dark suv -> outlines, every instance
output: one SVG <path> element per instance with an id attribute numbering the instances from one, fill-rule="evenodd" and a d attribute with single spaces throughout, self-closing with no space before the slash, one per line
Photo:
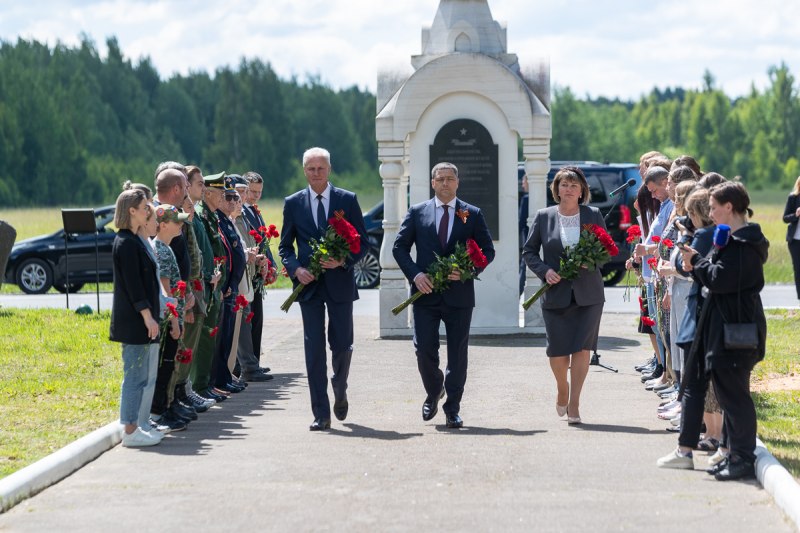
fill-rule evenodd
<path id="1" fill-rule="evenodd" d="M 605 285 L 609 286 L 617 284 L 625 275 L 624 265 L 629 255 L 629 249 L 626 243 L 626 230 L 634 221 L 633 203 L 641 181 L 637 164 L 615 164 L 586 161 L 553 161 L 547 179 L 547 206 L 554 205 L 549 187 L 558 169 L 566 165 L 574 165 L 582 169 L 587 178 L 592 197 L 590 205 L 597 207 L 606 218 L 607 227 L 621 252 L 602 268 Z M 354 266 L 356 282 L 359 288 L 372 288 L 378 285 L 380 278 L 380 268 L 379 257 L 383 234 L 382 224 L 383 216 L 383 202 L 379 202 L 364 215 L 364 220 L 371 246 L 367 254 Z M 632 178 L 637 182 L 621 194 L 615 204 L 615 198 L 610 197 L 609 193 Z M 518 179 L 520 183 L 524 174 L 524 163 L 519 163 L 518 168 Z"/>

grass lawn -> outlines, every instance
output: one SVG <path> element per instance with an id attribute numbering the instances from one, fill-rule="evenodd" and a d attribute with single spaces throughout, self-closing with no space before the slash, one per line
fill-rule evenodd
<path id="1" fill-rule="evenodd" d="M 3 341 L 0 345 L 0 478 L 5 476 L 44 457 L 80 437 L 117 418 L 122 374 L 121 345 L 108 341 L 109 312 L 82 316 L 65 310 L 36 310 L 0 309 L 0 328 L 3 332 Z"/>
<path id="2" fill-rule="evenodd" d="M 759 391 L 753 393 L 758 419 L 758 434 L 775 457 L 800 480 L 800 332 L 797 327 L 800 316 L 800 312 L 793 310 L 771 310 L 767 312 L 768 324 L 767 354 L 764 360 L 755 367 L 752 378 L 753 389 Z"/>

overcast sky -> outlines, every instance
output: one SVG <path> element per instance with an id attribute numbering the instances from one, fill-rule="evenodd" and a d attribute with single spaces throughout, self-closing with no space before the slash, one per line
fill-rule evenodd
<path id="1" fill-rule="evenodd" d="M 126 57 L 136 60 L 148 55 L 163 76 L 238 64 L 242 56 L 268 61 L 281 77 L 314 75 L 335 88 L 355 85 L 375 91 L 378 69 L 410 69 L 410 55 L 419 54 L 421 25 L 431 25 L 439 0 L 227 0 L 223 2 L 120 0 L 0 0 L 0 40 L 15 42 L 18 37 L 76 45 L 82 32 L 91 36 L 104 56 L 106 37 L 116 36 Z M 553 84 L 571 87 L 577 94 L 635 99 L 653 87 L 700 87 L 704 70 L 709 69 L 729 96 L 747 93 L 752 83 L 761 89 L 768 84 L 767 68 L 785 62 L 796 77 L 800 71 L 800 2 L 792 0 L 726 0 L 722 2 L 698 0 L 488 0 L 495 19 L 507 25 L 508 51 L 518 55 L 522 66 L 549 58 Z"/>

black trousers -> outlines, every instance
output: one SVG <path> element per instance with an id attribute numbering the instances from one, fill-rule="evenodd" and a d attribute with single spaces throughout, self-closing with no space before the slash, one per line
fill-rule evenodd
<path id="1" fill-rule="evenodd" d="M 724 422 L 728 443 L 732 458 L 738 458 L 751 463 L 755 462 L 756 433 L 757 427 L 756 413 L 749 386 L 751 370 L 747 368 L 715 368 L 710 372 L 719 404 L 723 411 Z"/>
<path id="2" fill-rule="evenodd" d="M 469 332 L 473 308 L 457 308 L 442 304 L 434 306 L 414 305 L 413 311 L 414 321 L 414 344 L 416 351 L 418 367 L 428 399 L 438 398 L 443 386 L 447 394 L 447 399 L 443 406 L 443 411 L 450 416 L 458 414 L 467 376 Z M 444 374 L 439 367 L 440 362 L 439 351 L 439 325 L 444 321 L 447 340 L 447 366 Z"/>
<path id="3" fill-rule="evenodd" d="M 253 318 L 251 322 L 252 331 L 251 332 L 254 353 L 260 364 L 261 352 L 261 348 L 263 325 L 263 289 L 254 293 L 253 300 L 250 305 L 250 309 L 253 314 Z"/>
<path id="4" fill-rule="evenodd" d="M 151 409 L 151 412 L 156 415 L 162 415 L 168 408 L 168 386 L 174 370 L 175 364 L 175 358 L 178 346 L 178 340 L 172 338 L 168 331 L 162 335 L 165 337 L 159 354 L 160 362 L 157 374 Z"/>
<path id="5" fill-rule="evenodd" d="M 232 376 L 228 367 L 228 358 L 232 345 L 234 335 L 235 317 L 233 310 L 234 305 L 237 294 L 234 293 L 223 300 L 220 312 L 220 316 L 216 341 L 214 360 L 212 365 L 211 384 L 216 387 L 221 388 L 232 382 Z"/>
<path id="6" fill-rule="evenodd" d="M 796 288 L 796 293 L 799 300 L 800 298 L 800 240 L 794 239 L 788 242 L 788 246 L 792 261 L 794 273 L 794 280 Z"/>
<path id="7" fill-rule="evenodd" d="M 682 406 L 681 413 L 681 429 L 678 441 L 679 445 L 695 449 L 698 444 L 703 421 L 705 399 L 709 382 L 709 376 L 705 371 L 704 364 L 700 362 L 700 368 L 688 369 L 684 361 L 684 379 L 686 386 L 681 402 Z M 704 359 L 700 355 L 697 359 Z"/>

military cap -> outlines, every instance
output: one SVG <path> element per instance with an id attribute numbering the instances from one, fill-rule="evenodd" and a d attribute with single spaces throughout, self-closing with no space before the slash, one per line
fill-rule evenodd
<path id="1" fill-rule="evenodd" d="M 217 189 L 225 189 L 225 171 L 215 174 L 204 176 L 204 183 L 206 187 L 211 187 Z"/>

